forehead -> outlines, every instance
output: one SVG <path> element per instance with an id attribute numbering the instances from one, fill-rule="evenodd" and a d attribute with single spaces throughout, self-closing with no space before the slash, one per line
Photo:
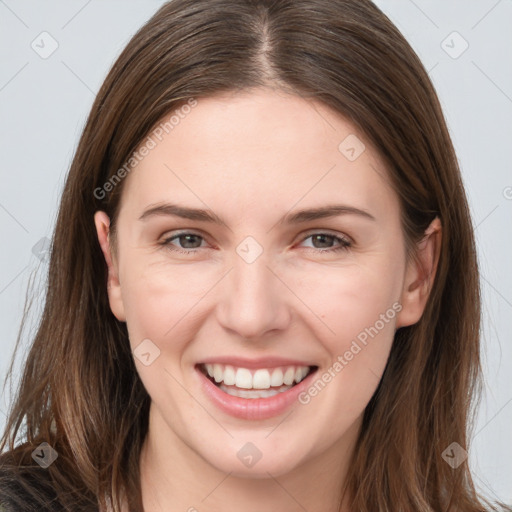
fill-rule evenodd
<path id="1" fill-rule="evenodd" d="M 384 166 L 369 142 L 351 123 L 322 103 L 270 89 L 258 89 L 249 92 L 231 93 L 196 99 L 197 104 L 174 117 L 174 123 L 165 125 L 174 113 L 169 113 L 150 135 L 150 149 L 129 175 L 123 193 L 123 204 L 140 210 L 150 204 L 172 200 L 204 208 L 222 209 L 224 216 L 236 220 L 245 215 L 264 214 L 262 207 L 279 207 L 281 211 L 289 209 L 299 202 L 301 207 L 317 206 L 323 202 L 346 202 L 363 208 L 372 205 L 373 210 L 398 210 L 397 199 L 387 183 Z"/>

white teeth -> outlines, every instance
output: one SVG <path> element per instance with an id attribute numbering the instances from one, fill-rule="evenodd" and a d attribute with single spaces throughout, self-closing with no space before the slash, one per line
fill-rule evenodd
<path id="1" fill-rule="evenodd" d="M 273 371 L 271 379 L 271 386 L 279 386 L 283 384 L 283 371 L 279 368 L 278 368 Z"/>
<path id="2" fill-rule="evenodd" d="M 252 382 L 252 377 L 251 373 L 248 369 L 242 368 L 238 368 L 236 372 L 236 379 L 235 386 L 239 388 L 247 389 L 251 389 L 253 387 Z"/>
<path id="3" fill-rule="evenodd" d="M 268 370 L 262 369 L 258 369 L 255 373 L 253 377 L 252 388 L 257 389 L 266 389 L 270 388 L 270 375 Z"/>
<path id="4" fill-rule="evenodd" d="M 223 391 L 228 394 L 232 396 L 249 399 L 266 398 L 274 396 L 287 390 L 293 386 L 282 386 L 278 389 L 253 390 L 239 389 L 236 387 L 228 387 L 221 383 L 219 387 Z"/>
<path id="5" fill-rule="evenodd" d="M 224 378 L 223 380 L 225 385 L 235 385 L 236 381 L 236 375 L 235 370 L 232 366 L 228 365 L 226 365 L 224 372 Z"/>
<path id="6" fill-rule="evenodd" d="M 223 379 L 223 371 L 222 366 L 218 364 L 214 364 L 214 369 L 213 367 L 214 373 L 213 371 L 214 375 L 213 375 L 216 382 L 221 382 Z"/>
<path id="7" fill-rule="evenodd" d="M 292 367 L 288 367 L 284 375 L 283 380 L 285 385 L 290 385 L 293 383 L 295 374 L 295 369 Z"/>
<path id="8" fill-rule="evenodd" d="M 213 378 L 216 383 L 221 383 L 226 386 L 235 386 L 241 389 L 253 389 L 275 391 L 269 388 L 277 388 L 285 386 L 291 387 L 294 383 L 299 383 L 308 375 L 310 368 L 306 366 L 295 367 L 297 366 L 280 367 L 272 369 L 263 369 L 251 370 L 244 368 L 236 368 L 230 365 L 225 365 L 224 364 L 205 364 L 204 366 L 208 375 Z"/>

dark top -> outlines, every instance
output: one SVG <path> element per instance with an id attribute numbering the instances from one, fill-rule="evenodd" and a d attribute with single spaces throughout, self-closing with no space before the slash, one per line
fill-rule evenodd
<path id="1" fill-rule="evenodd" d="M 47 470 L 37 466 L 23 467 L 19 469 L 0 464 L 0 512 L 98 512 L 98 507 L 90 504 L 84 505 L 83 501 L 70 508 L 65 508 L 60 501 L 54 488 Z"/>
<path id="2" fill-rule="evenodd" d="M 57 497 L 50 480 L 48 472 L 44 469 L 39 467 L 29 468 L 23 468 L 16 470 L 9 466 L 0 466 L 0 512 L 29 512 L 36 511 L 40 512 L 47 511 L 63 512 L 65 509 L 60 505 Z"/>

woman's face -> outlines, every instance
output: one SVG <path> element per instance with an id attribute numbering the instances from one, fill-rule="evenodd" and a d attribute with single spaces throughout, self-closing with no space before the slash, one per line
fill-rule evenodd
<path id="1" fill-rule="evenodd" d="M 417 284 L 420 270 L 407 262 L 397 197 L 387 182 L 385 169 L 366 138 L 355 127 L 322 104 L 266 89 L 198 99 L 197 105 L 181 111 L 175 123 L 153 133 L 146 141 L 145 155 L 125 180 L 118 220 L 115 257 L 109 271 L 109 294 L 111 309 L 119 320 L 126 321 L 137 370 L 152 400 L 150 434 L 173 447 L 178 445 L 216 468 L 233 474 L 258 477 L 283 474 L 328 453 L 347 458 L 355 441 L 363 413 L 383 373 L 396 329 L 419 320 L 425 300 Z M 95 218 L 99 238 L 109 265 L 108 218 L 100 211 Z"/>

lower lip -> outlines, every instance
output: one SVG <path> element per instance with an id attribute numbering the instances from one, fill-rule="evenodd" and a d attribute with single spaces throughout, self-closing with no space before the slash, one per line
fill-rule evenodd
<path id="1" fill-rule="evenodd" d="M 219 409 L 228 414 L 237 418 L 247 420 L 262 420 L 275 417 L 285 412 L 294 402 L 298 401 L 298 395 L 308 387 L 312 378 L 316 371 L 311 372 L 304 380 L 287 390 L 271 397 L 265 398 L 247 399 L 233 396 L 226 393 L 209 380 L 199 368 L 196 368 L 201 380 L 201 384 L 204 391 L 210 399 Z"/>

